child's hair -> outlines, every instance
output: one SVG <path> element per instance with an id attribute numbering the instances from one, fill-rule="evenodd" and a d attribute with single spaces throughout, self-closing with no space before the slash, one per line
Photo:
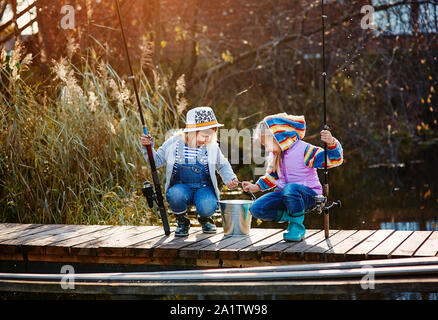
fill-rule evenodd
<path id="1" fill-rule="evenodd" d="M 196 145 L 196 138 L 199 131 L 196 131 L 192 132 L 188 132 L 184 133 L 184 140 L 187 145 Z M 210 129 L 214 130 L 214 135 L 212 140 L 211 143 L 213 143 L 217 142 L 217 127 L 213 128 Z"/>
<path id="2" fill-rule="evenodd" d="M 264 120 L 260 121 L 262 122 L 259 122 L 254 131 L 253 135 L 254 139 L 256 139 L 260 140 L 261 136 L 271 136 L 276 143 L 277 143 L 275 138 Z M 279 152 L 281 153 L 274 154 L 274 158 L 272 162 L 268 163 L 267 171 L 270 173 L 274 172 L 278 174 L 279 175 L 281 175 L 280 168 L 280 163 L 283 156 L 283 152 Z"/>

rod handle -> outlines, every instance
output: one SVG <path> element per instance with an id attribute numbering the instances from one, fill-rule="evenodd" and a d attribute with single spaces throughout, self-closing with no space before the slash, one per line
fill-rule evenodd
<path id="1" fill-rule="evenodd" d="M 326 213 L 325 211 L 324 218 L 324 235 L 326 239 L 329 237 L 329 216 L 328 209 Z"/>

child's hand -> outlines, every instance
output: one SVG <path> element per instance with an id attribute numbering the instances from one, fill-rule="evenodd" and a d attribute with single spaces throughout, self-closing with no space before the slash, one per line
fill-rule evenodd
<path id="1" fill-rule="evenodd" d="M 234 179 L 225 185 L 228 187 L 226 188 L 233 189 L 237 187 L 239 183 L 238 179 L 234 178 L 236 179 Z"/>
<path id="2" fill-rule="evenodd" d="M 142 134 L 141 139 L 141 144 L 143 147 L 147 147 L 147 146 L 152 144 L 152 137 L 149 135 Z"/>
<path id="3" fill-rule="evenodd" d="M 257 185 L 247 181 L 243 181 L 242 183 L 242 187 L 245 192 L 257 192 L 261 190 L 261 188 Z"/>
<path id="4" fill-rule="evenodd" d="M 321 140 L 329 146 L 332 146 L 336 144 L 336 140 L 335 139 L 332 135 L 330 131 L 326 130 L 322 130 L 320 134 L 321 134 Z"/>

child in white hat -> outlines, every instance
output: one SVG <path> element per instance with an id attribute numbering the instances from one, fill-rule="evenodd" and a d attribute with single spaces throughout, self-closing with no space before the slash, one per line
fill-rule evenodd
<path id="1" fill-rule="evenodd" d="M 170 208 L 175 215 L 178 225 L 175 232 L 175 236 L 187 236 L 190 228 L 190 221 L 186 216 L 188 206 L 195 205 L 199 221 L 204 233 L 216 233 L 216 227 L 211 217 L 217 209 L 217 205 L 220 195 L 215 172 L 217 170 L 227 187 L 231 189 L 238 187 L 238 180 L 229 162 L 223 155 L 217 143 L 217 128 L 224 125 L 217 122 L 214 112 L 210 107 L 199 107 L 188 111 L 186 119 L 186 127 L 182 133 L 176 134 L 165 142 L 155 153 L 153 149 L 154 158 L 157 168 L 166 164 L 166 182 L 165 186 L 166 198 Z M 153 144 L 151 137 L 143 134 L 141 138 L 143 153 L 148 162 L 146 145 Z"/>

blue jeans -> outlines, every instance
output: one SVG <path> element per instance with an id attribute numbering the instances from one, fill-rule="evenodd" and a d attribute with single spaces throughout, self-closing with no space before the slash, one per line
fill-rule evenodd
<path id="1" fill-rule="evenodd" d="M 176 214 L 180 214 L 185 213 L 189 205 L 195 205 L 197 213 L 200 217 L 208 217 L 213 215 L 217 209 L 217 197 L 212 187 L 208 186 L 190 186 L 190 184 L 175 184 L 167 190 L 166 197 L 172 211 Z"/>
<path id="2" fill-rule="evenodd" d="M 197 213 L 200 217 L 208 217 L 213 215 L 217 209 L 218 205 L 216 194 L 212 185 L 207 166 L 200 163 L 197 159 L 196 163 L 176 163 L 172 175 L 170 186 L 165 194 L 171 210 L 176 214 L 181 214 L 185 213 L 189 205 L 195 205 Z"/>
<path id="3" fill-rule="evenodd" d="M 270 193 L 266 194 L 259 198 L 251 205 L 250 210 L 251 214 L 256 218 L 275 222 L 280 220 L 283 213 L 286 212 L 291 216 L 296 216 L 314 208 L 316 204 L 315 200 L 312 198 L 318 193 L 309 188 L 299 184 L 290 183 L 285 185 L 285 186 L 282 190 L 278 189 Z"/>

